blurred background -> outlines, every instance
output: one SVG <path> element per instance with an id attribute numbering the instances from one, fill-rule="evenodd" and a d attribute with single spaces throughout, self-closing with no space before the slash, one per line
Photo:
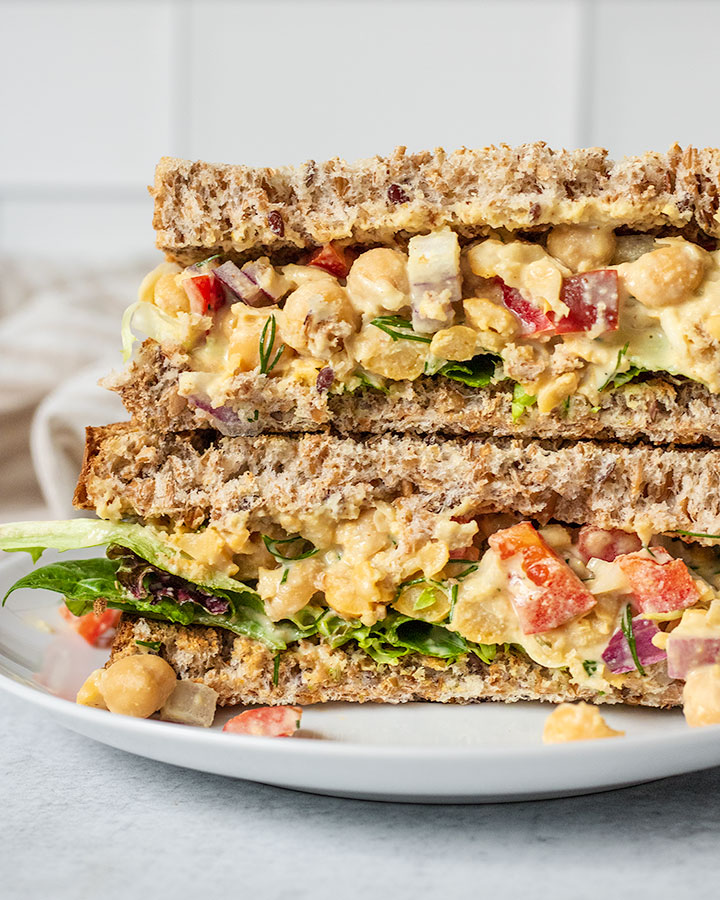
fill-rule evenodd
<path id="1" fill-rule="evenodd" d="M 337 155 L 352 158 L 386 152 L 401 143 L 413 149 L 543 140 L 558 148 L 602 144 L 615 156 L 668 147 L 672 142 L 718 145 L 715 100 L 720 3 L 708 0 L 203 0 L 0 0 L 0 110 L 4 124 L 0 157 L 0 518 L 69 514 L 71 487 L 82 442 L 82 424 L 123 417 L 122 409 L 92 384 L 119 362 L 119 320 L 142 275 L 156 261 L 148 186 L 158 157 L 168 155 L 274 166 Z"/>

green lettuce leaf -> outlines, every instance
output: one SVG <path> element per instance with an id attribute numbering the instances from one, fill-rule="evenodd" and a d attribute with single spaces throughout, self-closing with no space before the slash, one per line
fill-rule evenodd
<path id="1" fill-rule="evenodd" d="M 113 543 L 129 549 L 148 562 L 172 574 L 184 577 L 182 569 L 176 562 L 178 558 L 190 561 L 191 557 L 167 545 L 163 539 L 163 533 L 151 527 L 128 523 L 112 523 L 102 519 L 79 519 L 25 522 L 0 525 L 0 549 L 9 552 L 24 551 L 29 552 L 35 562 L 47 548 L 62 551 L 83 549 L 106 545 Z M 201 583 L 203 587 L 218 588 L 234 591 L 246 591 L 248 586 L 219 572 Z"/>
<path id="2" fill-rule="evenodd" d="M 241 592 L 218 589 L 212 593 L 227 600 L 230 606 L 226 614 L 213 614 L 194 602 L 178 603 L 170 598 L 153 602 L 148 598 L 135 598 L 116 581 L 116 574 L 120 562 L 107 559 L 90 559 L 57 562 L 33 571 L 16 581 L 8 591 L 3 601 L 16 590 L 23 588 L 51 590 L 62 594 L 70 611 L 78 616 L 91 612 L 96 599 L 104 599 L 109 607 L 133 614 L 183 625 L 199 624 L 223 628 L 260 641 L 274 649 L 286 649 L 288 644 L 316 631 L 314 621 L 307 625 L 293 621 L 274 623 L 266 616 L 261 599 L 250 590 Z"/>
<path id="3" fill-rule="evenodd" d="M 484 354 L 462 362 L 448 362 L 439 369 L 439 374 L 472 387 L 485 387 L 493 381 L 497 364 L 499 362 L 498 358 L 490 354 Z"/>
<path id="4" fill-rule="evenodd" d="M 521 385 L 516 383 L 514 387 L 511 409 L 513 422 L 519 420 L 522 416 L 526 408 L 534 405 L 537 401 L 537 396 L 529 394 L 525 392 Z"/>

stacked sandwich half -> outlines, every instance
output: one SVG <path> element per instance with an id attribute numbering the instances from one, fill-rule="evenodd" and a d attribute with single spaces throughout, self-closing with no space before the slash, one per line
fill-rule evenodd
<path id="1" fill-rule="evenodd" d="M 337 160 L 278 170 L 161 160 L 153 189 L 157 242 L 168 260 L 147 276 L 121 327 L 130 364 L 106 383 L 121 394 L 132 421 L 90 430 L 75 503 L 100 518 L 6 526 L 0 530 L 4 550 L 107 546 L 107 555 L 37 568 L 16 585 L 57 589 L 77 616 L 108 607 L 123 610 L 112 658 L 156 649 L 182 679 L 204 682 L 226 703 L 303 704 L 329 700 L 452 701 L 583 698 L 595 702 L 677 706 L 686 673 L 720 655 L 720 364 L 720 151 L 679 150 L 610 162 L 602 150 L 563 152 L 533 145 L 391 156 L 350 164 Z"/>

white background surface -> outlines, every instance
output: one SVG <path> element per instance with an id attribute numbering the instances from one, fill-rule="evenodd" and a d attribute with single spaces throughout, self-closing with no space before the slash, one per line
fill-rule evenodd
<path id="1" fill-rule="evenodd" d="M 6 725 L 0 747 L 0 792 L 4 820 L 0 852 L 4 899 L 50 898 L 54 900 L 213 897 L 392 900 L 511 897 L 527 900 L 582 900 L 592 897 L 717 899 L 720 769 L 604 794 L 562 800 L 486 806 L 414 806 L 323 798 L 193 772 L 133 757 L 65 731 L 9 697 L 0 694 L 0 716 Z"/>
<path id="2" fill-rule="evenodd" d="M 148 252 L 153 242 L 150 205 L 145 189 L 161 154 L 270 166 L 338 155 L 353 158 L 390 151 L 397 143 L 416 149 L 543 139 L 554 146 L 606 145 L 614 155 L 666 149 L 674 140 L 701 145 L 720 143 L 715 115 L 720 3 L 709 0 L 143 0 L 0 0 L 0 110 L 4 126 L 0 150 L 0 252 L 45 254 L 123 259 Z"/>

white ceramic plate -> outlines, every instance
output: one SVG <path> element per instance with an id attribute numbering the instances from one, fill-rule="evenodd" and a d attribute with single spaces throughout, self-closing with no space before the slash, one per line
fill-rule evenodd
<path id="1" fill-rule="evenodd" d="M 720 726 L 693 730 L 686 727 L 681 713 L 606 707 L 604 713 L 611 726 L 627 731 L 624 738 L 550 746 L 541 744 L 542 727 L 551 707 L 538 704 L 447 706 L 438 704 L 374 705 L 328 704 L 305 708 L 302 729 L 293 739 L 271 739 L 222 734 L 221 725 L 235 711 L 221 711 L 212 730 L 128 718 L 70 703 L 88 672 L 104 663 L 108 651 L 91 648 L 62 622 L 57 611 L 57 596 L 41 591 L 17 591 L 0 612 L 0 686 L 42 710 L 64 726 L 99 741 L 130 752 L 179 766 L 301 790 L 341 796 L 412 802 L 484 802 L 563 796 L 604 790 L 720 765 Z M 0 597 L 10 584 L 30 568 L 26 554 L 0 562 Z"/>

